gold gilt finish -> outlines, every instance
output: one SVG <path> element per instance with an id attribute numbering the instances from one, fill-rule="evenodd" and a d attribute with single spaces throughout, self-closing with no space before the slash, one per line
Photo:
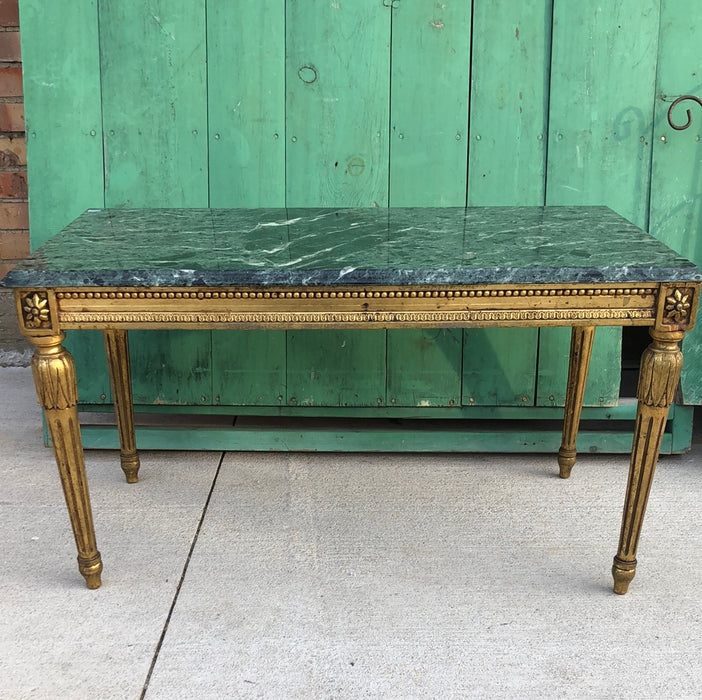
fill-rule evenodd
<path id="1" fill-rule="evenodd" d="M 31 336 L 36 349 L 31 363 L 39 403 L 43 407 L 54 451 L 77 548 L 79 570 L 85 579 L 88 588 L 98 588 L 101 584 L 102 561 L 96 545 L 90 500 L 86 477 L 77 408 L 77 389 L 74 364 L 71 355 L 60 345 L 65 337 L 63 333 L 53 336 Z"/>
<path id="2" fill-rule="evenodd" d="M 195 288 L 151 289 L 82 289 L 57 291 L 58 318 L 62 328 L 80 329 L 103 328 L 107 325 L 122 328 L 192 327 L 207 328 L 225 327 L 250 328 L 356 328 L 360 325 L 382 327 L 460 327 L 574 325 L 584 323 L 591 325 L 651 325 L 656 313 L 657 284 L 629 287 L 610 285 L 511 285 L 432 287 L 372 287 L 356 290 L 345 287 L 252 289 L 248 288 L 200 289 Z"/>
<path id="3" fill-rule="evenodd" d="M 595 328 L 590 326 L 576 327 L 572 329 L 569 367 L 567 388 L 562 442 L 558 455 L 559 473 L 562 478 L 569 478 L 576 459 L 576 441 L 593 342 L 594 338 Z"/>
<path id="4" fill-rule="evenodd" d="M 573 329 L 562 445 L 558 457 L 560 476 L 568 477 L 576 458 L 577 433 L 595 326 L 649 325 L 653 341 L 643 356 L 638 389 L 639 403 L 619 548 L 613 564 L 614 592 L 624 594 L 635 572 L 637 545 L 666 417 L 678 384 L 682 358 L 678 343 L 693 325 L 699 301 L 699 283 L 646 283 L 634 284 L 510 284 L 450 286 L 342 287 L 93 288 L 17 289 L 15 293 L 20 327 L 37 348 L 32 364 L 39 402 L 44 407 L 78 550 L 79 569 L 91 589 L 99 586 L 102 564 L 96 546 L 78 421 L 75 371 L 71 357 L 61 344 L 65 329 L 103 329 L 120 439 L 122 467 L 129 482 L 135 482 L 140 464 L 135 441 L 127 334 L 128 329 L 207 328 L 381 328 L 543 326 L 569 326 Z"/>
<path id="5" fill-rule="evenodd" d="M 119 330 L 105 330 L 104 335 L 105 345 L 117 425 L 120 442 L 121 467 L 125 475 L 127 483 L 136 483 L 138 479 L 138 473 L 140 462 L 136 447 L 132 392 L 130 376 L 130 364 L 127 332 Z"/>
<path id="6" fill-rule="evenodd" d="M 625 594 L 635 574 L 637 547 L 668 412 L 678 386 L 682 365 L 682 355 L 679 345 L 684 333 L 651 330 L 653 341 L 642 356 L 637 392 L 638 404 L 635 432 L 618 552 L 615 557 L 612 569 L 615 593 Z"/>

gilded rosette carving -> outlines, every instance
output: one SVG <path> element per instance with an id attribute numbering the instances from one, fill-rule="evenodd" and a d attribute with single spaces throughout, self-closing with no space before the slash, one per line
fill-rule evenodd
<path id="1" fill-rule="evenodd" d="M 26 329 L 42 329 L 51 327 L 51 316 L 48 296 L 46 292 L 32 292 L 23 297 L 21 303 L 22 316 Z"/>
<path id="2" fill-rule="evenodd" d="M 658 313 L 658 327 L 663 327 L 669 329 L 684 329 L 689 330 L 693 325 L 697 302 L 697 286 L 680 286 L 666 285 L 662 287 Z"/>
<path id="3" fill-rule="evenodd" d="M 41 348 L 34 354 L 31 363 L 39 404 L 46 409 L 65 409 L 76 405 L 78 401 L 78 394 L 73 363 L 73 359 L 69 353 L 58 345 L 58 353 L 51 347 L 48 352 Z"/>

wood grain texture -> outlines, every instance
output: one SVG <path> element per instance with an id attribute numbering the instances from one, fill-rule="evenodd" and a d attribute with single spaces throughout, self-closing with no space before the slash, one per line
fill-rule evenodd
<path id="1" fill-rule="evenodd" d="M 659 0 L 624 0 L 615 6 L 602 2 L 574 5 L 566 0 L 555 0 L 549 124 L 547 204 L 602 204 L 610 207 L 639 226 L 646 227 L 651 145 L 651 108 L 655 91 L 659 13 Z"/>
<path id="2" fill-rule="evenodd" d="M 474 329 L 464 331 L 462 403 L 466 406 L 533 406 L 535 397 L 537 348 L 538 329 L 522 328 L 508 329 Z"/>
<path id="3" fill-rule="evenodd" d="M 458 406 L 460 402 L 462 356 L 462 334 L 460 330 L 442 329 L 431 329 L 423 331 L 407 330 L 399 330 L 387 331 L 387 403 L 392 406 Z"/>
<path id="4" fill-rule="evenodd" d="M 217 331 L 212 333 L 212 363 L 213 403 L 224 405 L 249 405 L 272 406 L 284 404 L 286 396 L 286 331 L 252 331 Z"/>
<path id="5" fill-rule="evenodd" d="M 208 206 L 206 42 L 205 13 L 203 4 L 184 3 L 179 0 L 158 0 L 147 5 L 137 0 L 100 0 L 99 8 L 103 119 L 105 142 L 105 206 Z"/>
<path id="6" fill-rule="evenodd" d="M 97 6 L 95 0 L 77 4 L 64 0 L 47 4 L 38 0 L 25 0 L 21 5 L 24 81 L 24 99 L 27 118 L 27 148 L 32 195 L 30 205 L 31 248 L 38 247 L 87 208 L 104 206 L 102 154 L 102 131 Z"/>
<path id="7" fill-rule="evenodd" d="M 475 0 L 474 5 L 471 92 L 468 206 L 487 206 L 544 205 L 545 192 L 546 141 L 551 31 L 551 0 L 508 0 L 498 3 L 487 0 Z"/>
<path id="8" fill-rule="evenodd" d="M 212 402 L 211 332 L 166 330 L 162 331 L 130 331 L 130 356 L 132 369 L 133 396 L 135 404 L 159 404 L 206 405 Z"/>
<path id="9" fill-rule="evenodd" d="M 288 331 L 287 336 L 287 401 L 288 405 L 305 406 L 325 405 L 334 406 L 380 406 L 385 404 L 386 364 L 384 331 L 341 331 L 329 330 L 321 333 L 316 331 Z"/>
<path id="10" fill-rule="evenodd" d="M 390 62 L 390 8 L 380 3 L 352 3 L 342 2 L 318 3 L 296 0 L 286 5 L 286 205 L 292 207 L 317 206 L 388 206 L 388 138 Z"/>
<path id="11" fill-rule="evenodd" d="M 454 0 L 438 3 L 425 1 L 400 4 L 392 11 L 392 45 L 390 163 L 390 206 L 464 206 L 466 194 L 468 103 L 470 72 L 471 4 Z"/>
<path id="12" fill-rule="evenodd" d="M 621 373 L 620 365 L 621 347 L 621 329 L 599 328 L 594 340 L 588 377 L 584 397 L 584 406 L 613 406 L 618 402 Z M 565 405 L 571 331 L 566 328 L 541 328 L 540 332 L 539 357 L 537 373 L 537 406 L 561 406 Z"/>
<path id="13" fill-rule="evenodd" d="M 99 331 L 88 330 L 82 331 L 67 331 L 64 345 L 73 357 L 77 368 L 77 376 L 79 395 L 79 399 L 82 404 L 94 404 L 111 403 L 112 395 L 102 336 Z"/>
<path id="14" fill-rule="evenodd" d="M 207 4 L 207 62 L 209 137 L 209 183 L 210 205 L 214 207 L 285 207 L 285 0 L 254 4 L 231 3 L 224 0 L 209 0 Z"/>

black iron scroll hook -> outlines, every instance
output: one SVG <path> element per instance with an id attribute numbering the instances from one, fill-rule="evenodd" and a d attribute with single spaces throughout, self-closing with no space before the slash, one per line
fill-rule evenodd
<path id="1" fill-rule="evenodd" d="M 672 102 L 669 108 L 667 117 L 669 125 L 674 129 L 680 131 L 687 129 L 692 124 L 692 117 L 690 109 L 686 109 L 687 120 L 685 124 L 681 125 L 676 125 L 672 119 L 672 112 L 679 103 L 689 100 L 694 101 L 702 107 L 702 99 L 692 95 L 685 95 L 678 98 Z"/>

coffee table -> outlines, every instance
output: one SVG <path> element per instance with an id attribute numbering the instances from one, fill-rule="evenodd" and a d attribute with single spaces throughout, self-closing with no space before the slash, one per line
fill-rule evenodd
<path id="1" fill-rule="evenodd" d="M 136 482 L 140 463 L 135 438 L 127 333 L 132 329 L 293 329 L 564 326 L 573 328 L 562 444 L 558 454 L 559 475 L 567 479 L 576 460 L 575 444 L 594 333 L 597 326 L 649 326 L 652 339 L 642 358 L 637 394 L 638 408 L 618 550 L 612 567 L 615 593 L 624 594 L 635 574 L 637 546 L 669 407 L 675 398 L 682 362 L 680 340 L 694 325 L 702 279 L 701 271 L 652 237 L 605 207 L 504 207 L 498 208 L 298 209 L 142 209 L 88 210 L 8 274 L 0 284 L 14 289 L 20 329 L 35 346 L 32 368 L 38 399 L 45 413 L 77 547 L 79 570 L 90 589 L 101 586 L 102 559 L 97 549 L 77 409 L 78 399 L 74 362 L 62 343 L 67 329 L 103 330 L 120 440 L 121 464 L 128 482 Z"/>

